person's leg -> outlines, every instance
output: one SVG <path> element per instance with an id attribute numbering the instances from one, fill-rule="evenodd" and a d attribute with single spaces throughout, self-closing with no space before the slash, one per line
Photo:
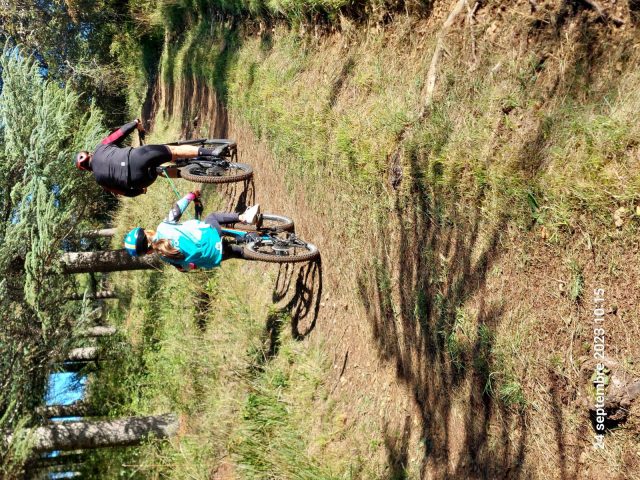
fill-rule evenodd
<path id="1" fill-rule="evenodd" d="M 244 258 L 244 253 L 243 255 L 244 250 L 243 246 L 239 245 L 225 243 L 224 241 L 223 246 L 223 259 L 238 258 Z"/>
<path id="2" fill-rule="evenodd" d="M 146 145 L 141 147 L 133 148 L 129 155 L 130 187 L 146 187 L 152 184 L 157 177 L 156 168 L 165 163 L 171 161 L 171 154 L 168 148 L 163 145 Z"/>
<path id="3" fill-rule="evenodd" d="M 204 222 L 216 230 L 222 238 L 222 229 L 220 224 L 231 223 L 235 223 L 239 221 L 238 214 L 232 213 L 215 212 L 210 214 L 205 218 Z M 243 254 L 244 248 L 240 245 L 230 244 L 223 238 L 223 259 L 236 258 L 244 258 Z"/>
<path id="4" fill-rule="evenodd" d="M 240 215 L 236 213 L 215 212 L 210 214 L 210 216 L 213 216 L 218 223 L 223 225 L 226 224 L 232 224 L 240 222 Z"/>
<path id="5" fill-rule="evenodd" d="M 259 205 L 255 205 L 257 206 L 250 207 L 242 214 L 233 213 L 217 212 L 210 214 L 214 216 L 218 223 L 223 224 L 233 224 L 239 222 L 247 224 L 254 224 L 256 220 L 259 209 Z"/>
<path id="6" fill-rule="evenodd" d="M 199 156 L 218 156 L 217 150 L 215 149 L 208 148 L 195 145 L 166 145 L 165 147 L 171 152 L 171 156 L 174 161 L 177 159 L 198 157 Z"/>
<path id="7" fill-rule="evenodd" d="M 221 234 L 221 225 L 228 224 L 232 224 L 236 223 L 241 222 L 248 224 L 254 223 L 257 217 L 255 211 L 251 218 L 247 218 L 246 212 L 242 214 L 222 212 L 213 212 L 205 218 L 204 222 L 210 225 L 217 230 Z M 257 212 L 257 209 L 253 209 Z"/>
<path id="8" fill-rule="evenodd" d="M 216 230 L 221 237 L 222 237 L 222 229 L 220 224 L 217 219 L 217 213 L 211 213 L 213 214 L 209 214 L 204 220 L 204 224 L 205 223 L 209 225 Z"/>

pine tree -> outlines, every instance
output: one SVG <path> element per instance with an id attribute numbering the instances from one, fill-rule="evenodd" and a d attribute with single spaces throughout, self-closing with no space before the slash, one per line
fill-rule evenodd
<path id="1" fill-rule="evenodd" d="M 1 0 L 0 5 L 0 42 L 10 39 L 19 43 L 23 52 L 36 58 L 38 63 L 50 78 L 71 84 L 79 91 L 86 92 L 107 110 L 108 106 L 116 106 L 124 101 L 125 74 L 113 52 L 126 38 L 125 31 L 135 28 L 127 16 L 128 2 L 116 0 L 51 0 L 35 2 L 31 0 Z M 112 109 L 116 124 L 122 124 L 125 120 L 116 113 L 123 109 Z"/>
<path id="2" fill-rule="evenodd" d="M 79 316 L 78 302 L 60 302 L 76 291 L 72 276 L 50 274 L 63 271 L 60 261 L 62 239 L 75 234 L 74 229 L 80 222 L 88 203 L 92 202 L 96 192 L 92 179 L 78 174 L 72 162 L 75 151 L 98 142 L 103 133 L 100 114 L 93 106 L 84 116 L 80 109 L 77 95 L 70 89 L 44 80 L 37 65 L 15 48 L 5 48 L 0 59 L 2 89 L 0 96 L 0 257 L 0 429 L 14 430 L 17 426 L 29 421 L 28 417 L 42 401 L 48 366 L 56 359 L 61 357 L 70 347 L 71 320 Z M 0 464 L 7 464 L 0 457 Z"/>

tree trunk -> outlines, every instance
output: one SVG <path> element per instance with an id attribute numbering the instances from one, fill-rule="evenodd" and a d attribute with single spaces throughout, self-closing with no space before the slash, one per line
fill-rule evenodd
<path id="1" fill-rule="evenodd" d="M 63 417 L 81 417 L 90 416 L 95 413 L 87 404 L 81 401 L 80 401 L 67 405 L 49 405 L 36 408 L 36 413 L 46 418 Z"/>
<path id="2" fill-rule="evenodd" d="M 87 337 L 95 338 L 96 337 L 102 337 L 114 335 L 117 331 L 116 327 L 106 326 L 96 326 L 88 329 L 82 333 L 82 336 Z"/>
<path id="3" fill-rule="evenodd" d="M 90 300 L 113 299 L 117 298 L 117 295 L 115 291 L 107 290 L 103 290 L 105 291 L 101 291 L 94 293 L 86 293 L 86 299 Z M 83 300 L 85 297 L 84 293 L 77 293 L 68 297 L 69 300 Z"/>
<path id="4" fill-rule="evenodd" d="M 34 442 L 34 452 L 41 452 L 59 450 L 72 450 L 134 445 L 142 443 L 148 437 L 164 438 L 172 436 L 177 433 L 179 426 L 178 416 L 172 413 L 157 416 L 139 417 L 131 417 L 107 421 L 60 422 L 31 429 L 29 433 Z M 12 435 L 4 440 L 12 442 Z"/>
<path id="5" fill-rule="evenodd" d="M 68 274 L 98 272 L 107 272 L 133 270 L 152 269 L 160 268 L 162 262 L 158 256 L 154 255 L 148 255 L 140 257 L 130 257 L 124 248 L 119 250 L 88 252 L 69 252 L 62 255 L 63 272 Z"/>
<path id="6" fill-rule="evenodd" d="M 81 233 L 81 238 L 96 238 L 113 237 L 116 232 L 116 228 L 108 228 L 106 229 L 100 229 L 82 232 Z"/>
<path id="7" fill-rule="evenodd" d="M 75 348 L 70 350 L 65 361 L 74 362 L 85 362 L 98 360 L 98 351 L 97 347 L 83 347 L 81 348 Z"/>

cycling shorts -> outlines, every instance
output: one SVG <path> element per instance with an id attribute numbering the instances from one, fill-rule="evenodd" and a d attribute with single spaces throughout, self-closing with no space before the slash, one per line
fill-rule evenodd
<path id="1" fill-rule="evenodd" d="M 129 160 L 129 169 L 130 179 L 129 184 L 130 188 L 145 188 L 152 184 L 156 179 L 158 175 L 156 171 L 157 167 L 172 160 L 171 152 L 167 146 L 163 145 L 146 145 L 140 147 L 134 148 L 130 151 Z"/>

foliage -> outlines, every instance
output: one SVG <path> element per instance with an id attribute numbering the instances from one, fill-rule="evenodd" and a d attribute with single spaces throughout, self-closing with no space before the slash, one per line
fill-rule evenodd
<path id="1" fill-rule="evenodd" d="M 53 274 L 59 271 L 57 261 L 63 239 L 74 231 L 95 191 L 88 178 L 77 175 L 72 160 L 74 152 L 86 142 L 96 143 L 102 131 L 100 114 L 93 108 L 84 116 L 80 113 L 77 95 L 70 89 L 42 79 L 38 66 L 33 60 L 24 58 L 17 48 L 6 48 L 0 58 L 3 86 L 0 98 L 0 213 L 0 279 L 0 408 L 1 428 L 13 428 L 43 400 L 46 375 L 53 362 L 60 361 L 71 338 L 70 333 L 79 313 L 79 306 L 59 301 L 68 295 L 75 284 L 71 278 Z"/>
<path id="2" fill-rule="evenodd" d="M 35 56 L 42 73 L 53 79 L 60 80 L 70 85 L 79 93 L 84 94 L 84 102 L 95 101 L 108 114 L 113 124 L 124 123 L 123 106 L 126 96 L 126 77 L 118 60 L 117 50 L 113 46 L 135 27 L 128 16 L 128 3 L 114 0 L 53 0 L 45 2 L 27 2 L 23 0 L 11 0 L 0 3 L 0 39 L 10 40 L 20 44 L 23 52 Z"/>

